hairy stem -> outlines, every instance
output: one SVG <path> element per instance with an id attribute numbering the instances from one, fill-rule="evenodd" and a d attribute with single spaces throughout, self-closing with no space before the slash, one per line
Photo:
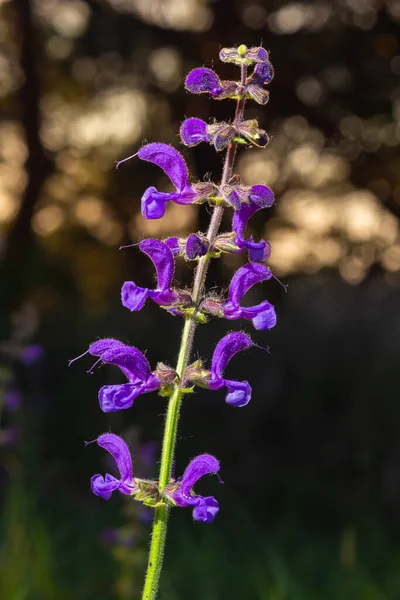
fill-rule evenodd
<path id="1" fill-rule="evenodd" d="M 160 504 L 155 511 L 146 578 L 143 591 L 142 600 L 155 600 L 157 596 L 165 546 L 169 509 L 166 505 Z M 169 401 L 165 424 L 159 479 L 159 489 L 160 495 L 170 481 L 172 473 L 179 415 L 183 394 L 182 390 L 177 383 Z M 207 233 L 208 251 L 199 261 L 195 273 L 192 290 L 192 297 L 193 305 L 197 308 L 202 297 L 211 256 L 210 252 L 217 236 L 224 212 L 224 205 L 219 205 L 214 208 Z M 181 380 L 188 365 L 192 350 L 194 335 L 197 323 L 194 315 L 186 318 L 182 334 L 176 370 Z M 236 152 L 237 143 L 231 143 L 228 147 L 225 159 L 221 181 L 221 186 L 227 184 L 231 178 Z M 245 97 L 237 101 L 236 111 L 233 123 L 235 127 L 239 125 L 243 117 Z M 241 82 L 243 86 L 246 79 L 246 67 L 242 66 L 241 73 Z"/>

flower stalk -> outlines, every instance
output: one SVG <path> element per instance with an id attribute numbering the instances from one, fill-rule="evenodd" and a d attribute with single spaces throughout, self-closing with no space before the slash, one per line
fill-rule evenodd
<path id="1" fill-rule="evenodd" d="M 142 288 L 132 281 L 124 283 L 121 296 L 122 304 L 131 311 L 141 310 L 148 299 L 184 321 L 177 364 L 175 370 L 160 362 L 154 372 L 141 350 L 113 339 L 98 340 L 89 346 L 88 353 L 99 358 L 97 362 L 117 365 L 128 379 L 127 383 L 103 386 L 99 392 L 100 406 L 105 413 L 130 408 L 138 396 L 158 389 L 160 394 L 168 399 L 158 482 L 133 477 L 132 459 L 126 443 L 113 433 L 100 435 L 96 443 L 113 455 L 121 478 L 109 474 L 92 476 L 92 492 L 107 500 L 117 490 L 155 509 L 146 577 L 141 600 L 155 600 L 158 592 L 167 533 L 168 518 L 171 507 L 192 507 L 194 520 L 211 524 L 219 510 L 218 501 L 212 496 L 204 497 L 194 492 L 193 487 L 203 475 L 217 473 L 220 466 L 216 458 L 208 454 L 199 455 L 191 461 L 180 479 L 174 479 L 173 468 L 179 417 L 183 399 L 196 386 L 212 390 L 226 389 L 226 403 L 238 407 L 246 406 L 251 398 L 252 391 L 249 382 L 224 377 L 225 367 L 236 354 L 253 346 L 251 338 L 243 332 L 228 333 L 218 343 L 213 354 L 210 369 L 206 369 L 199 359 L 190 365 L 195 331 L 198 324 L 207 322 L 211 316 L 230 320 L 247 319 L 257 330 L 269 330 L 276 324 L 275 308 L 266 300 L 255 306 L 244 307 L 239 303 L 249 288 L 272 277 L 271 271 L 262 263 L 269 257 L 270 249 L 268 242 L 244 237 L 247 223 L 254 212 L 273 205 L 273 192 L 265 185 L 243 186 L 233 169 L 238 147 L 253 145 L 263 149 L 269 141 L 268 133 L 259 128 L 256 120 L 243 121 L 246 100 L 251 99 L 262 105 L 268 101 L 269 94 L 264 86 L 272 80 L 273 69 L 265 48 L 248 48 L 243 45 L 236 48 L 223 48 L 220 53 L 220 60 L 240 66 L 240 81 L 221 81 L 215 72 L 207 68 L 196 68 L 186 78 L 186 89 L 192 93 L 206 93 L 218 101 L 227 98 L 236 100 L 236 111 L 232 123 L 207 123 L 197 118 L 190 118 L 183 122 L 180 132 L 182 141 L 188 147 L 203 142 L 213 144 L 217 151 L 226 150 L 220 184 L 205 182 L 190 183 L 186 163 L 178 151 L 165 144 L 155 143 L 142 146 L 136 156 L 160 167 L 169 177 L 175 189 L 171 192 L 159 192 L 153 185 L 144 192 L 141 203 L 142 215 L 149 219 L 162 218 L 169 200 L 182 205 L 207 203 L 214 208 L 207 233 L 191 234 L 187 239 L 169 238 L 163 241 L 151 239 L 141 241 L 139 247 L 153 262 L 157 276 L 156 289 Z M 205 284 L 210 261 L 225 252 L 238 253 L 248 251 L 250 263 L 240 268 L 232 278 L 227 299 L 206 294 Z M 197 261 L 191 293 L 173 286 L 174 260 L 179 256 Z M 219 234 L 224 211 L 233 207 L 232 232 Z M 255 66 L 249 77 L 248 66 Z"/>

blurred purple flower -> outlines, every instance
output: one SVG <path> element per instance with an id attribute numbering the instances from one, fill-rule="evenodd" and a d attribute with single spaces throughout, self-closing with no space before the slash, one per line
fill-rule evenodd
<path id="1" fill-rule="evenodd" d="M 44 356 L 44 350 L 42 346 L 38 344 L 32 344 L 25 346 L 23 350 L 20 358 L 22 363 L 27 366 L 30 366 L 39 360 Z"/>
<path id="2" fill-rule="evenodd" d="M 22 395 L 20 391 L 15 389 L 10 389 L 5 392 L 4 397 L 4 409 L 10 412 L 16 412 L 20 408 L 22 401 Z"/>

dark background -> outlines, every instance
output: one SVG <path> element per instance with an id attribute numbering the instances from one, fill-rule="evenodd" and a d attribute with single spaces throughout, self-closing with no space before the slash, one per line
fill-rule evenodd
<path id="1" fill-rule="evenodd" d="M 194 179 L 220 178 L 223 157 L 204 144 L 189 150 L 179 145 L 178 129 L 184 117 L 230 119 L 235 105 L 184 92 L 185 73 L 197 65 L 213 66 L 222 77 L 235 78 L 235 66 L 218 63 L 219 48 L 242 43 L 269 48 L 276 75 L 270 86 L 271 99 L 266 108 L 248 103 L 247 116 L 257 118 L 273 137 L 266 150 L 241 150 L 236 167 L 246 184 L 266 183 L 276 192 L 276 206 L 251 219 L 253 234 L 272 241 L 271 269 L 289 286 L 287 294 L 273 279 L 252 291 L 252 302 L 267 298 L 276 305 L 278 324 L 271 333 L 251 333 L 258 344 L 271 346 L 269 356 L 256 348 L 237 356 L 227 373 L 250 381 L 254 398 L 245 409 L 226 406 L 222 392 L 199 392 L 185 401 L 179 426 L 176 472 L 180 474 L 191 457 L 206 451 L 220 458 L 223 487 L 212 477 L 198 485 L 199 492 L 215 494 L 222 508 L 213 525 L 193 524 L 189 509 L 172 511 L 161 598 L 205 600 L 399 599 L 400 595 L 400 407 L 399 403 L 400 297 L 400 90 L 399 1 L 349 0 L 303 2 L 208 0 L 3 0 L 0 4 L 0 160 L 1 383 L 3 395 L 0 497 L 0 598 L 7 600 L 139 598 L 143 578 L 150 527 L 128 499 L 115 496 L 107 503 L 90 494 L 90 475 L 113 468 L 101 448 L 83 445 L 108 429 L 129 439 L 136 476 L 156 475 L 166 401 L 155 394 L 140 397 L 130 411 L 109 415 L 101 414 L 96 397 L 99 386 L 124 380 L 115 367 L 104 367 L 89 376 L 90 357 L 66 366 L 97 337 L 113 336 L 145 350 L 153 368 L 158 360 L 174 365 L 178 351 L 181 322 L 149 303 L 140 313 L 130 313 L 120 305 L 119 292 L 125 278 L 150 287 L 153 275 L 151 264 L 136 248 L 119 251 L 119 245 L 150 236 L 184 235 L 207 227 L 209 209 L 170 205 L 164 219 L 146 222 L 140 215 L 140 197 L 149 185 L 170 190 L 168 180 L 157 167 L 134 160 L 115 170 L 115 160 L 136 152 L 144 140 L 169 142 L 182 150 Z M 246 324 L 214 321 L 196 333 L 196 354 L 207 359 L 223 333 Z M 209 274 L 209 285 L 226 285 L 244 257 L 216 260 Z M 42 346 L 44 355 L 29 366 L 23 363 L 24 349 L 35 342 Z M 176 277 L 184 285 L 191 285 L 192 265 L 177 263 Z M 6 402 L 11 390 L 22 393 L 20 405 L 13 413 Z M 156 456 L 150 461 L 144 456 L 150 442 L 156 442 Z"/>

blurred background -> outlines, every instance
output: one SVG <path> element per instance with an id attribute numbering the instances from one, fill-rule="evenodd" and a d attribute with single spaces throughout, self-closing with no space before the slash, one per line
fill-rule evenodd
<path id="1" fill-rule="evenodd" d="M 90 475 L 114 468 L 101 448 L 83 445 L 109 429 L 130 441 L 136 476 L 156 476 L 166 401 L 155 394 L 140 397 L 132 410 L 105 416 L 98 407 L 98 387 L 123 380 L 115 367 L 104 367 L 89 375 L 90 357 L 66 366 L 97 337 L 113 336 L 145 350 L 153 368 L 158 360 L 175 365 L 182 322 L 149 304 L 137 315 L 120 306 L 119 291 L 126 278 L 151 287 L 153 266 L 135 247 L 120 251 L 119 246 L 150 236 L 184 235 L 207 227 L 209 209 L 170 205 L 163 219 L 146 222 L 140 214 L 140 197 L 150 184 L 167 191 L 170 182 L 157 167 L 133 159 L 115 171 L 115 161 L 135 152 L 144 141 L 163 141 L 182 149 L 194 180 L 219 179 L 223 157 L 204 144 L 189 150 L 179 145 L 178 130 L 184 117 L 230 119 L 235 105 L 185 93 L 185 74 L 196 66 L 214 67 L 223 78 L 236 78 L 236 66 L 218 63 L 219 48 L 244 43 L 269 48 L 276 74 L 266 108 L 249 103 L 246 114 L 270 132 L 273 142 L 264 150 L 241 150 L 236 169 L 246 184 L 264 183 L 275 190 L 277 205 L 254 216 L 249 228 L 257 238 L 264 236 L 273 244 L 269 267 L 289 286 L 287 293 L 273 279 L 250 292 L 253 304 L 266 297 L 277 306 L 278 325 L 272 332 L 253 334 L 258 344 L 270 346 L 270 355 L 255 349 L 237 357 L 227 372 L 251 381 L 254 399 L 243 411 L 225 405 L 223 393 L 198 392 L 183 404 L 176 470 L 179 475 L 191 457 L 206 451 L 221 459 L 223 486 L 214 477 L 200 483 L 199 492 L 217 495 L 222 509 L 213 525 L 193 524 L 190 510 L 172 511 L 161 599 L 229 600 L 400 599 L 400 274 L 400 29 L 400 1 L 348 0 L 281 1 L 270 0 L 0 0 L 0 399 L 0 597 L 5 600 L 104 600 L 138 598 L 143 581 L 150 516 L 120 496 L 105 502 L 90 493 Z M 224 333 L 243 324 L 216 320 L 197 331 L 196 354 L 207 359 Z M 209 286 L 226 285 L 244 257 L 216 260 L 209 274 Z M 180 261 L 175 274 L 183 286 L 191 284 L 193 266 Z"/>

